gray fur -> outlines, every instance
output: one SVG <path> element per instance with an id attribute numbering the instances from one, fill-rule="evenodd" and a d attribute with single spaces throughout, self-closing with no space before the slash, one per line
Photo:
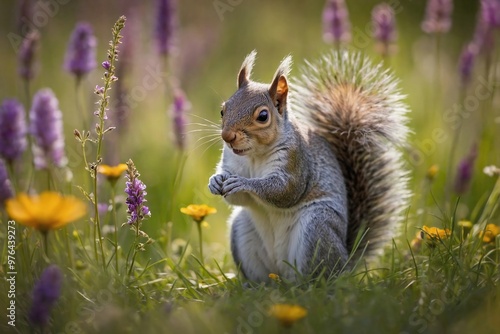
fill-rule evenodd
<path id="1" fill-rule="evenodd" d="M 376 253 L 391 236 L 407 199 L 406 180 L 400 160 L 400 153 L 388 142 L 404 143 L 406 133 L 405 120 L 406 107 L 402 104 L 391 76 L 370 64 L 358 55 L 351 56 L 337 52 L 310 66 L 302 76 L 302 81 L 291 87 L 286 81 L 292 58 L 286 57 L 278 68 L 270 85 L 253 82 L 249 79 L 255 56 L 254 52 L 246 58 L 238 75 L 238 90 L 224 105 L 224 115 L 222 119 L 222 134 L 226 143 L 216 174 L 210 178 L 209 189 L 213 194 L 222 196 L 235 208 L 229 220 L 231 225 L 231 247 L 234 259 L 244 275 L 253 281 L 267 281 L 270 272 L 295 280 L 295 272 L 286 262 L 291 263 L 303 274 L 316 274 L 323 270 L 332 275 L 344 267 L 356 236 L 361 228 L 368 228 L 369 245 L 365 240 L 361 246 L 367 246 L 370 253 Z M 255 113 L 264 109 L 269 111 L 270 122 L 260 122 L 255 119 Z M 278 81 L 285 90 L 277 93 Z M 292 104 L 287 90 L 294 94 Z"/>

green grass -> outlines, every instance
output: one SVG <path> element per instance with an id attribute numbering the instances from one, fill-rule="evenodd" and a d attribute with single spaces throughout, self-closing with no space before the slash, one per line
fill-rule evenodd
<path id="1" fill-rule="evenodd" d="M 237 71 L 245 55 L 255 48 L 259 51 L 254 78 L 269 82 L 280 60 L 291 52 L 295 60 L 292 77 L 306 58 L 312 60 L 331 47 L 321 42 L 321 13 L 323 2 L 311 4 L 298 0 L 256 4 L 243 1 L 220 20 L 211 2 L 200 3 L 191 0 L 180 3 L 179 53 L 174 57 L 171 75 L 177 77 L 192 104 L 186 152 L 179 152 L 172 142 L 169 93 L 165 96 L 167 77 L 160 77 L 160 84 L 147 91 L 144 98 L 133 100 L 128 125 L 120 129 L 119 141 L 106 141 L 118 132 L 104 134 L 103 163 L 111 164 L 133 160 L 148 190 L 147 201 L 153 215 L 140 228 L 156 241 L 139 251 L 129 276 L 134 234 L 127 226 L 119 227 L 127 220 L 123 178 L 116 185 L 116 204 L 118 231 L 118 268 L 116 264 L 112 211 L 100 216 L 104 252 L 95 257 L 92 204 L 86 217 L 48 235 L 48 253 L 45 257 L 43 239 L 39 232 L 16 224 L 16 328 L 8 326 L 5 315 L 0 322 L 0 332 L 92 333 L 96 332 L 239 333 L 293 332 L 300 333 L 497 333 L 499 326 L 499 241 L 484 244 L 478 234 L 486 223 L 500 225 L 498 212 L 500 181 L 481 172 L 486 165 L 500 165 L 499 111 L 498 81 L 482 57 L 478 57 L 471 85 L 462 92 L 456 67 L 461 48 L 473 35 L 477 6 L 468 2 L 455 7 L 452 31 L 442 37 L 438 73 L 432 38 L 423 34 L 419 27 L 425 6 L 404 0 L 398 16 L 398 52 L 386 62 L 401 80 L 402 92 L 407 95 L 413 133 L 405 149 L 413 194 L 400 235 L 377 262 L 367 265 L 361 260 L 354 269 L 332 279 L 303 277 L 294 283 L 281 279 L 265 286 L 248 282 L 239 275 L 229 252 L 226 221 L 230 210 L 222 200 L 211 195 L 206 186 L 220 155 L 221 141 L 210 147 L 204 126 L 218 121 L 220 104 L 234 92 Z M 122 13 L 128 16 L 127 26 L 134 26 L 136 34 L 133 46 L 134 57 L 122 79 L 130 91 L 142 85 L 150 70 L 160 63 L 152 45 L 153 5 L 137 4 L 134 10 L 96 1 L 73 1 L 61 7 L 43 28 L 39 61 L 40 71 L 31 85 L 31 94 L 43 87 L 51 87 L 59 99 L 64 118 L 66 149 L 73 180 L 65 183 L 62 170 L 53 170 L 53 189 L 85 199 L 78 186 L 91 195 L 94 181 L 85 170 L 80 145 L 73 137 L 73 129 L 84 129 L 81 115 L 76 112 L 74 78 L 61 69 L 66 42 L 77 18 L 91 21 L 99 40 L 98 59 L 104 61 L 112 24 Z M 64 275 L 61 296 L 52 310 L 49 324 L 44 329 L 33 327 L 28 320 L 33 287 L 48 264 L 58 264 Z M 22 81 L 16 76 L 16 55 L 7 39 L 0 40 L 0 98 L 15 97 L 26 104 Z M 467 154 L 474 141 L 479 146 L 470 189 L 459 197 L 450 190 L 458 162 Z M 178 210 L 193 202 L 217 207 L 218 213 L 205 218 L 210 226 L 203 230 L 204 262 L 200 258 L 196 224 Z M 276 303 L 298 304 L 307 310 L 307 316 L 286 329 L 267 312 Z M 0 229 L 0 309 L 5 310 L 9 304 L 7 274 L 7 223 Z M 102 85 L 100 67 L 82 81 L 82 103 L 91 115 L 98 97 L 91 93 L 96 84 Z M 354 35 L 365 30 L 374 0 L 362 5 L 349 3 Z M 472 101 L 478 104 L 464 114 L 453 161 L 449 161 L 456 123 L 450 120 L 450 110 Z M 432 241 L 425 236 L 418 247 L 409 245 L 424 225 L 450 229 L 450 237 Z M 32 154 L 26 153 L 13 176 L 21 191 L 28 188 Z M 1 3 L 0 20 L 4 33 L 15 31 L 14 5 Z M 97 183 L 99 202 L 110 202 L 112 190 L 104 178 Z M 352 47 L 380 61 L 371 41 L 362 44 L 359 37 Z M 46 172 L 36 172 L 32 189 L 40 192 L 48 189 Z M 460 220 L 469 220 L 477 226 L 471 232 L 458 225 Z M 96 147 L 89 143 L 88 160 L 95 161 Z M 434 164 L 440 167 L 436 175 L 429 179 L 427 170 Z M 493 65 L 498 69 L 499 48 L 493 54 Z M 2 208 L 2 223 L 9 219 Z M 113 100 L 117 91 L 114 85 L 110 93 Z"/>

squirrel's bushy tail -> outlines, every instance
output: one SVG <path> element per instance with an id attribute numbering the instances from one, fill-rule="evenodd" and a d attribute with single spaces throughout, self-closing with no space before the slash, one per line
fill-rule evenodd
<path id="1" fill-rule="evenodd" d="M 407 207 L 409 192 L 407 188 L 407 174 L 403 165 L 402 154 L 398 147 L 405 144 L 408 131 L 406 114 L 408 109 L 402 100 L 397 81 L 391 73 L 383 69 L 381 65 L 375 66 L 366 58 L 356 53 L 332 52 L 313 64 L 308 63 L 294 89 L 297 93 L 294 99 L 296 116 L 306 120 L 330 142 L 342 168 L 348 193 L 348 204 L 349 223 L 347 245 L 350 252 L 353 248 L 359 232 L 366 233 L 358 246 L 356 255 L 360 255 L 366 248 L 366 254 L 372 255 L 382 250 L 384 245 L 394 237 L 399 227 L 398 223 L 404 218 L 404 211 Z"/>

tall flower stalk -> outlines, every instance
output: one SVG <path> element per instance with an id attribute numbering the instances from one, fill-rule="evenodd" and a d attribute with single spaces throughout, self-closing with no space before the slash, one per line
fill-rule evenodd
<path id="1" fill-rule="evenodd" d="M 382 3 L 376 6 L 375 6 L 372 12 L 373 36 L 377 43 L 377 51 L 385 58 L 389 56 L 391 52 L 392 44 L 395 42 L 397 34 L 396 35 L 395 15 L 394 11 L 392 7 L 386 3 Z"/>
<path id="2" fill-rule="evenodd" d="M 342 45 L 340 44 L 350 42 L 351 38 L 351 27 L 349 19 L 349 15 L 346 4 L 344 0 L 327 0 L 323 12 L 323 40 L 328 43 L 333 43 L 337 46 Z"/>
<path id="3" fill-rule="evenodd" d="M 114 127 L 106 127 L 104 122 L 108 119 L 106 112 L 108 109 L 110 99 L 109 92 L 113 83 L 119 79 L 115 75 L 115 65 L 118 59 L 118 47 L 121 42 L 122 35 L 120 33 L 124 27 L 126 19 L 125 16 L 121 16 L 115 23 L 112 29 L 112 39 L 109 43 L 109 47 L 107 53 L 107 60 L 102 63 L 102 66 L 105 70 L 103 78 L 104 82 L 104 86 L 96 86 L 95 92 L 100 98 L 98 102 L 98 109 L 93 113 L 99 119 L 95 126 L 95 130 L 96 138 L 90 138 L 90 131 L 84 131 L 81 133 L 77 130 L 74 131 L 75 138 L 81 142 L 83 156 L 86 167 L 93 181 L 93 195 L 84 192 L 85 196 L 91 201 L 94 206 L 94 218 L 92 219 L 94 227 L 94 250 L 96 261 L 99 261 L 98 250 L 100 247 L 102 264 L 105 269 L 106 265 L 99 215 L 99 207 L 97 177 L 97 170 L 102 161 L 102 147 L 104 134 L 114 129 Z M 95 162 L 89 163 L 85 151 L 86 142 L 96 143 L 97 149 Z"/>
<path id="4" fill-rule="evenodd" d="M 123 225 L 129 225 L 134 233 L 135 236 L 134 243 L 131 249 L 133 252 L 131 263 L 127 272 L 129 277 L 132 273 L 137 253 L 144 250 L 144 246 L 153 242 L 145 232 L 141 230 L 142 222 L 151 215 L 149 208 L 145 205 L 146 201 L 145 196 L 147 195 L 146 186 L 139 178 L 140 175 L 131 159 L 127 163 L 126 179 L 127 177 L 126 187 L 125 191 L 127 195 L 126 203 L 127 207 L 128 221 Z M 144 243 L 139 243 L 139 237 L 143 237 L 148 240 Z M 127 259 L 127 263 L 130 256 L 130 251 Z"/>
<path id="5" fill-rule="evenodd" d="M 92 26 L 86 22 L 78 22 L 70 37 L 65 57 L 64 69 L 75 75 L 76 79 L 75 90 L 75 99 L 77 109 L 82 116 L 84 123 L 88 122 L 86 114 L 81 105 L 80 90 L 81 92 L 81 83 L 83 76 L 90 72 L 97 67 L 96 52 L 97 40 L 93 33 Z"/>
<path id="6" fill-rule="evenodd" d="M 37 70 L 36 61 L 36 55 L 39 45 L 40 35 L 37 30 L 33 30 L 26 35 L 21 44 L 18 53 L 18 61 L 19 63 L 18 72 L 24 83 L 27 104 L 29 107 L 30 99 L 30 83 L 36 74 Z"/>
<path id="7" fill-rule="evenodd" d="M 27 129 L 24 109 L 21 103 L 14 99 L 6 99 L 0 106 L 0 155 L 6 162 L 12 176 L 14 176 L 14 163 L 21 158 L 27 147 Z"/>
<path id="8" fill-rule="evenodd" d="M 60 109 L 58 100 L 52 90 L 46 88 L 37 92 L 34 97 L 32 107 L 30 111 L 30 133 L 33 139 L 32 148 L 34 168 L 38 170 L 46 170 L 49 174 L 49 190 L 53 181 L 52 179 L 52 167 L 64 168 L 67 164 L 67 160 L 64 148 L 64 140 L 62 114 Z"/>

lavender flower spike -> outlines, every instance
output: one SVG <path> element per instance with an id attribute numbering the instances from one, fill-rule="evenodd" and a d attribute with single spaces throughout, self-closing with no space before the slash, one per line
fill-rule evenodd
<path id="1" fill-rule="evenodd" d="M 13 197 L 13 191 L 11 183 L 9 179 L 7 171 L 4 163 L 1 159 L 0 162 L 0 207 L 3 207 L 6 200 L 12 197 Z"/>
<path id="2" fill-rule="evenodd" d="M 186 116 L 186 112 L 190 109 L 190 102 L 186 98 L 185 94 L 178 88 L 174 93 L 174 98 L 172 107 L 173 125 L 176 143 L 179 149 L 184 149 L 186 144 L 185 141 Z"/>
<path id="3" fill-rule="evenodd" d="M 148 207 L 144 205 L 146 201 L 145 196 L 147 193 L 145 190 L 146 186 L 143 182 L 138 179 L 140 175 L 131 159 L 127 163 L 128 168 L 126 176 L 127 178 L 126 187 L 125 191 L 127 195 L 126 201 L 127 207 L 128 219 L 127 223 L 130 225 L 140 225 L 142 221 L 147 217 L 151 216 L 151 214 Z"/>
<path id="4" fill-rule="evenodd" d="M 389 52 L 389 45 L 395 41 L 396 37 L 395 18 L 395 14 L 393 8 L 389 5 L 385 3 L 382 3 L 376 6 L 375 6 L 372 12 L 373 35 L 376 40 L 380 45 L 380 50 L 383 55 L 387 55 Z"/>
<path id="5" fill-rule="evenodd" d="M 493 51 L 495 42 L 494 33 L 494 29 L 500 27 L 500 0 L 482 0 L 481 2 L 480 15 L 475 29 L 473 41 L 478 47 L 480 52 L 484 54 L 489 54 Z"/>
<path id="6" fill-rule="evenodd" d="M 63 276 L 61 270 L 55 265 L 51 265 L 44 270 L 39 280 L 36 284 L 33 290 L 33 300 L 29 315 L 29 319 L 32 324 L 44 327 L 49 321 L 51 309 L 60 296 L 61 282 L 62 284 Z"/>
<path id="7" fill-rule="evenodd" d="M 30 113 L 30 131 L 34 140 L 33 150 L 35 169 L 42 169 L 47 168 L 51 165 L 59 167 L 64 167 L 67 162 L 64 150 L 64 143 L 62 115 L 58 105 L 58 101 L 53 92 L 49 88 L 38 91 L 35 95 Z"/>
<path id="8" fill-rule="evenodd" d="M 327 0 L 323 13 L 323 37 L 326 43 L 338 43 L 342 42 L 346 43 L 351 40 L 349 14 L 344 0 Z"/>
<path id="9" fill-rule="evenodd" d="M 473 145 L 470 151 L 466 157 L 460 162 L 457 168 L 457 175 L 456 173 L 454 188 L 456 193 L 461 195 L 465 193 L 469 188 L 473 173 L 475 160 L 476 160 L 478 152 L 477 151 L 477 145 Z"/>
<path id="10" fill-rule="evenodd" d="M 76 26 L 71 36 L 69 45 L 68 46 L 65 58 L 64 68 L 68 71 L 74 74 L 79 78 L 97 67 L 96 54 L 96 49 L 97 41 L 93 33 L 91 25 L 85 22 L 79 22 Z"/>
<path id="11" fill-rule="evenodd" d="M 36 70 L 35 63 L 35 58 L 37 49 L 39 44 L 40 34 L 35 30 L 27 34 L 23 40 L 20 46 L 18 53 L 18 61 L 19 63 L 18 72 L 21 77 L 26 80 L 30 80 L 34 78 Z"/>
<path id="12" fill-rule="evenodd" d="M 157 0 L 157 7 L 156 14 L 157 12 L 155 31 L 155 36 L 157 44 L 158 52 L 162 55 L 168 55 L 172 51 L 173 47 L 173 38 L 176 26 L 176 0 Z"/>
<path id="13" fill-rule="evenodd" d="M 481 18 L 489 27 L 496 28 L 500 28 L 500 0 L 481 0 Z"/>
<path id="14" fill-rule="evenodd" d="M 461 79 L 462 85 L 466 86 L 469 84 L 471 77 L 476 57 L 479 51 L 477 47 L 474 43 L 470 43 L 465 46 L 460 57 L 459 64 L 459 71 Z"/>
<path id="15" fill-rule="evenodd" d="M 427 33 L 446 33 L 450 30 L 451 26 L 451 16 L 453 9 L 453 0 L 428 0 L 427 4 L 425 17 L 422 23 L 422 30 Z"/>
<path id="16" fill-rule="evenodd" d="M 27 146 L 27 139 L 26 137 L 27 131 L 24 108 L 22 104 L 15 99 L 5 99 L 0 107 L 0 156 L 10 164 L 21 157 Z"/>

